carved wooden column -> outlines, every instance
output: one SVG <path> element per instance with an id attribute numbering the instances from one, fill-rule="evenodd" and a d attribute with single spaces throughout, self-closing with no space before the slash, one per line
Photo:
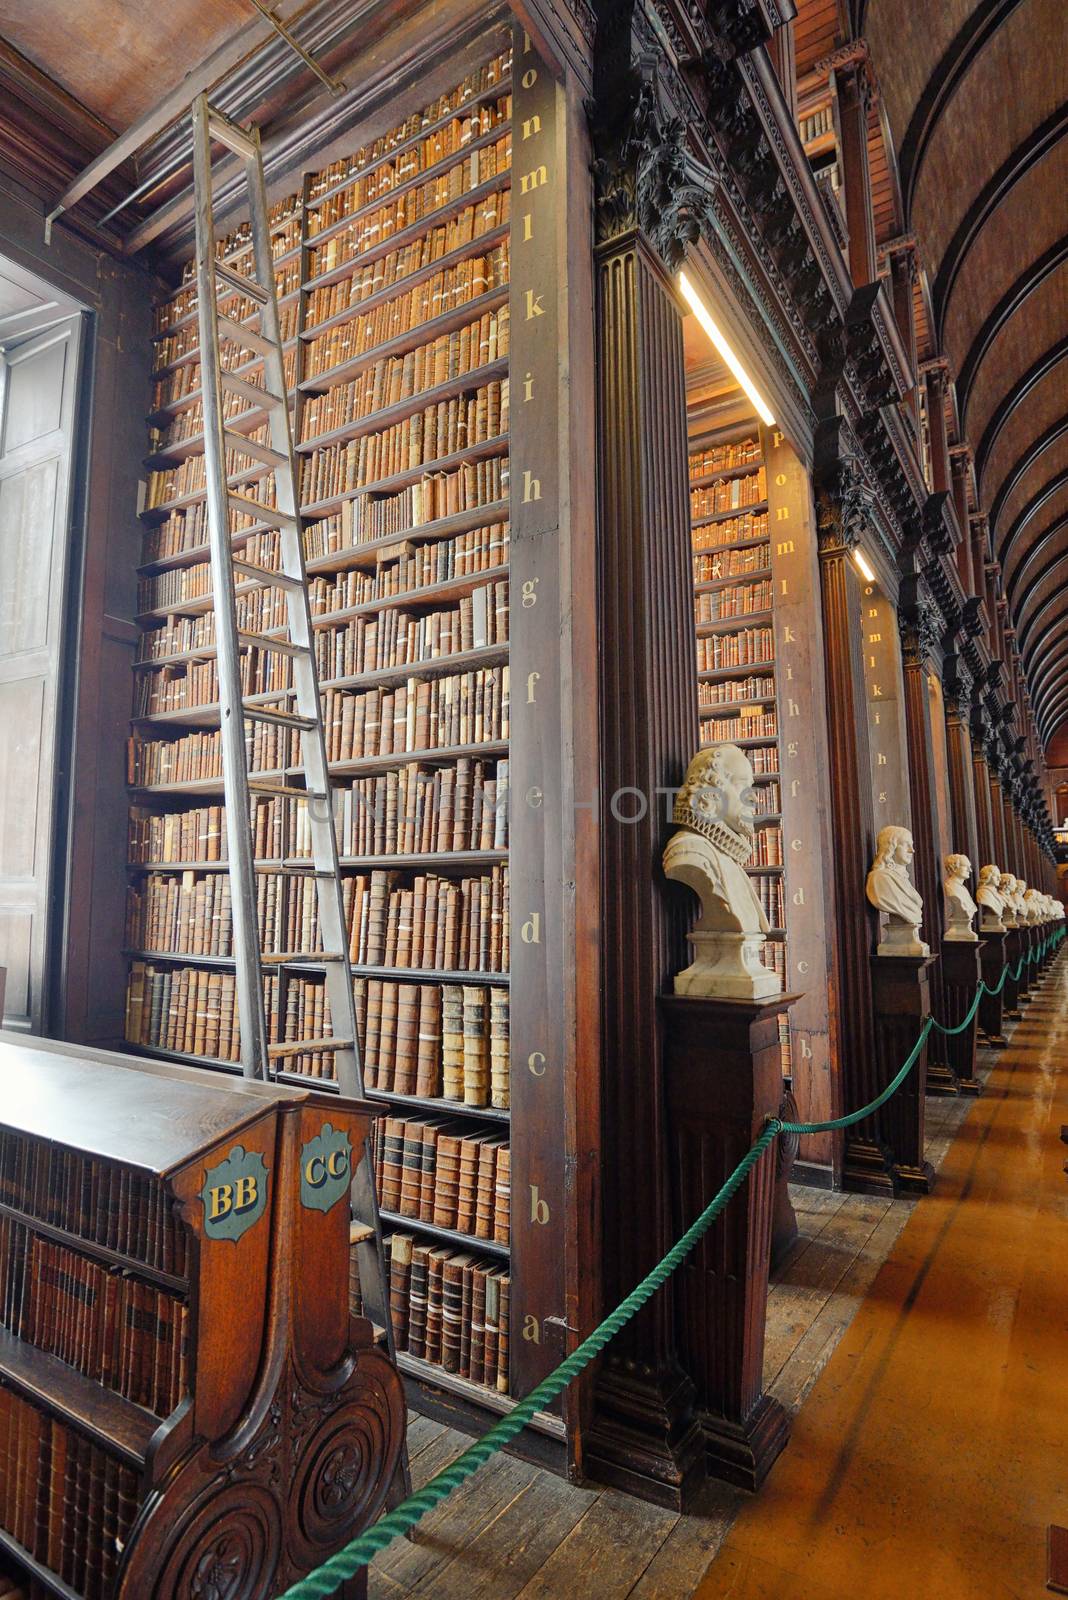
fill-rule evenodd
<path id="1" fill-rule="evenodd" d="M 958 573 L 966 596 L 973 596 L 978 592 L 975 586 L 971 532 L 968 508 L 967 480 L 969 456 L 965 450 L 957 448 L 950 451 L 950 467 L 953 499 L 962 536 L 956 552 Z"/>
<path id="2" fill-rule="evenodd" d="M 683 351 L 680 306 L 665 264 L 650 238 L 656 223 L 635 172 L 649 152 L 633 130 L 624 76 L 606 89 L 611 111 L 599 110 L 593 133 L 599 158 L 599 241 L 596 249 L 599 525 L 598 530 L 599 631 L 602 642 L 599 706 L 601 737 L 603 1142 L 601 1150 L 604 1306 L 613 1307 L 660 1260 L 673 1239 L 666 1143 L 660 996 L 687 961 L 685 939 L 690 906 L 663 878 L 659 859 L 668 834 L 664 795 L 678 786 L 698 743 Z M 660 1293 L 611 1344 L 597 1380 L 584 1461 L 593 1476 L 677 1508 L 703 1466 L 703 1438 L 694 1410 L 694 1392 L 677 1359 L 672 1296 Z M 655 143 L 656 127 L 645 129 L 644 139 Z"/>
<path id="3" fill-rule="evenodd" d="M 917 370 L 917 346 L 915 320 L 914 289 L 917 273 L 915 241 L 910 238 L 892 242 L 888 248 L 891 284 L 891 295 L 895 322 L 905 350 L 909 375 L 915 377 Z M 915 384 L 906 396 L 919 455 L 920 421 L 919 388 Z"/>
<path id="4" fill-rule="evenodd" d="M 975 760 L 969 725 L 971 679 L 958 656 L 951 656 L 946 662 L 943 682 L 947 757 L 952 825 L 951 849 L 968 857 L 972 865 L 973 889 L 985 860 L 981 859 L 974 766 Z"/>
<path id="5" fill-rule="evenodd" d="M 940 961 L 944 926 L 942 884 L 944 850 L 937 802 L 928 677 L 932 641 L 924 602 L 916 595 L 915 580 L 906 580 L 906 598 L 901 615 L 902 658 L 916 884 L 923 901 L 922 937 L 931 948 L 931 961 L 926 974 L 932 1008 L 940 1019 L 944 1014 Z M 956 1093 L 956 1083 L 941 1044 L 941 1035 L 932 1036 L 928 1057 L 928 1078 L 932 1093 Z"/>
<path id="6" fill-rule="evenodd" d="M 877 264 L 868 149 L 868 114 L 873 91 L 866 44 L 859 40 L 836 54 L 846 59 L 834 61 L 834 81 L 838 103 L 838 115 L 841 138 L 850 271 L 855 287 L 861 287 L 875 280 Z"/>
<path id="7" fill-rule="evenodd" d="M 928 975 L 935 961 L 935 957 L 875 956 L 871 960 L 876 1029 L 876 1051 L 877 1091 L 887 1087 L 911 1051 L 931 1009 Z M 928 1044 L 900 1089 L 873 1118 L 888 1152 L 891 1192 L 928 1193 L 933 1185 L 933 1173 L 924 1156 L 925 1093 Z M 872 1182 L 862 1186 L 871 1192 L 881 1192 L 885 1185 Z"/>
<path id="8" fill-rule="evenodd" d="M 989 759 L 988 753 L 988 774 L 992 827 L 993 859 L 1003 872 L 1012 872 L 1008 856 L 1001 782 L 997 770 Z"/>
<path id="9" fill-rule="evenodd" d="M 971 726 L 972 739 L 971 743 L 978 847 L 978 860 L 977 867 L 996 862 L 996 849 L 991 802 L 991 779 L 985 745 L 988 732 L 982 708 L 976 706 L 972 711 Z"/>
<path id="10" fill-rule="evenodd" d="M 827 424 L 821 441 L 828 462 L 818 490 L 818 530 L 825 653 L 833 854 L 834 906 L 842 1102 L 845 1111 L 865 1104 L 878 1094 L 870 971 L 873 914 L 869 911 L 864 889 L 874 844 L 866 695 L 861 652 L 862 635 L 860 581 L 851 555 L 868 523 L 869 503 L 865 486 L 850 462 L 836 423 Z M 869 1120 L 846 1131 L 843 1161 L 843 1187 L 894 1190 L 888 1151 L 875 1122 Z"/>
<path id="11" fill-rule="evenodd" d="M 997 986 L 1007 958 L 1007 932 L 988 933 L 983 931 L 981 950 L 981 974 L 987 988 L 980 1002 L 978 1022 L 983 1041 L 987 1046 L 997 1049 L 1005 1048 L 1008 1044 L 1003 1032 L 1004 989 L 991 993 Z"/>

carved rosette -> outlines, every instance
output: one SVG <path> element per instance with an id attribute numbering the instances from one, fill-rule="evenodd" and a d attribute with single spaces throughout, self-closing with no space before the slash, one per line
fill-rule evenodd
<path id="1" fill-rule="evenodd" d="M 166 1533 L 161 1528 L 150 1572 L 145 1562 L 152 1539 L 139 1538 L 136 1548 L 143 1552 L 144 1571 L 122 1573 L 122 1593 L 131 1597 L 152 1595 L 153 1600 L 264 1600 L 271 1594 L 281 1555 L 283 1538 L 283 1510 L 274 1494 L 254 1483 L 226 1484 L 217 1476 L 206 1481 L 197 1473 L 202 1485 L 199 1495 L 175 1517 L 174 1501 L 167 1499 Z"/>

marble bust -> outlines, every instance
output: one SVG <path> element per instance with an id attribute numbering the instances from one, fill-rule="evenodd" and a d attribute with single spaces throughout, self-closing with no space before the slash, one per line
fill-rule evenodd
<path id="1" fill-rule="evenodd" d="M 1024 894 L 1025 907 L 1029 922 L 1034 926 L 1043 920 L 1045 915 L 1042 904 L 1042 897 L 1036 889 L 1028 888 Z"/>
<path id="2" fill-rule="evenodd" d="M 978 937 L 972 924 L 978 909 L 967 887 L 966 881 L 972 871 L 969 858 L 961 854 L 949 854 L 944 857 L 945 877 L 943 883 L 946 917 L 945 940 L 960 942 L 977 942 Z"/>
<path id="3" fill-rule="evenodd" d="M 1014 929 L 1018 925 L 1016 913 L 1014 893 L 1017 880 L 1013 874 L 1003 872 L 1000 876 L 999 893 L 1003 902 L 1002 921 L 1005 928 Z"/>
<path id="4" fill-rule="evenodd" d="M 981 867 L 976 897 L 981 911 L 980 926 L 982 931 L 991 932 L 1004 932 L 1002 919 L 1005 903 L 1000 893 L 1001 871 L 994 863 Z"/>
<path id="5" fill-rule="evenodd" d="M 881 956 L 926 956 L 930 954 L 929 947 L 920 937 L 923 908 L 922 898 L 908 877 L 908 867 L 914 856 L 912 833 L 903 826 L 887 825 L 878 833 L 876 855 L 866 881 L 866 894 L 870 903 L 889 920 L 875 952 Z"/>
<path id="6" fill-rule="evenodd" d="M 781 979 L 759 959 L 769 924 L 745 868 L 754 846 L 753 771 L 744 751 L 732 744 L 719 744 L 701 750 L 690 763 L 674 806 L 673 819 L 677 829 L 664 849 L 663 864 L 665 875 L 692 888 L 701 900 L 701 915 L 688 937 L 696 957 L 690 967 L 676 976 L 674 986 L 676 994 L 763 1000 L 781 993 Z"/>

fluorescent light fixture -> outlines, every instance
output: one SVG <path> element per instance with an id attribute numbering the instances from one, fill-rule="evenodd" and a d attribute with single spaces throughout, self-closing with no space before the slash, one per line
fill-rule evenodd
<path id="1" fill-rule="evenodd" d="M 760 419 L 769 427 L 776 425 L 774 417 L 720 328 L 713 318 L 695 286 L 684 271 L 679 273 L 679 286 L 683 296 L 702 328 L 753 405 Z"/>
<path id="2" fill-rule="evenodd" d="M 854 552 L 854 560 L 859 570 L 867 582 L 873 584 L 876 582 L 876 576 L 863 552 L 858 547 Z"/>

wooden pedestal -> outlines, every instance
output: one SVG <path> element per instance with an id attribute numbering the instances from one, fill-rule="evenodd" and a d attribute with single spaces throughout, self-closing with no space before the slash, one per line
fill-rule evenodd
<path id="1" fill-rule="evenodd" d="M 734 1199 L 675 1275 L 680 1361 L 695 1387 L 709 1474 L 748 1489 L 758 1488 L 788 1437 L 788 1423 L 782 1408 L 763 1392 L 763 1353 L 776 1164 L 775 1147 L 766 1152 Z M 674 1178 L 672 1201 L 676 1237 L 695 1220 L 751 1146 L 769 1117 L 778 1113 L 783 1094 L 778 1020 L 797 996 L 781 996 L 764 1003 L 669 996 L 662 1000 L 666 1037 L 665 1068 L 669 1158 Z"/>
<path id="2" fill-rule="evenodd" d="M 1024 952 L 1022 930 L 1018 928 L 1008 929 L 1005 936 L 1004 961 L 1008 963 L 1011 969 L 1006 978 L 1002 993 L 1004 1018 L 1011 1020 L 1019 1020 L 1023 1017 L 1020 1005 L 1020 981 L 1013 976 Z"/>
<path id="3" fill-rule="evenodd" d="M 947 941 L 942 944 L 942 972 L 946 1015 L 939 1019 L 949 1026 L 957 1026 L 962 1022 L 973 1002 L 981 974 L 983 942 Z M 958 1092 L 978 1094 L 982 1086 L 975 1074 L 978 1018 L 973 1016 L 971 1023 L 962 1033 L 943 1036 L 944 1056 L 955 1079 Z"/>
<path id="4" fill-rule="evenodd" d="M 1003 1032 L 1004 989 L 996 994 L 984 993 L 978 1013 L 978 1024 L 983 1043 L 992 1048 L 1004 1049 L 1008 1044 Z M 981 947 L 981 974 L 984 982 L 990 989 L 996 986 L 1007 958 L 1007 934 L 1003 932 L 983 932 Z"/>
<path id="5" fill-rule="evenodd" d="M 924 1159 L 924 1102 L 927 1061 L 926 1045 L 902 1087 L 878 1112 L 848 1132 L 843 1187 L 854 1192 L 886 1194 L 930 1192 L 934 1174 Z M 936 957 L 872 957 L 870 961 L 875 1029 L 875 1094 L 888 1087 L 910 1052 L 930 1010 L 929 974 Z"/>
<path id="6" fill-rule="evenodd" d="M 1018 987 L 1018 1000 L 1021 1005 L 1029 1003 L 1033 997 L 1034 980 L 1036 975 L 1034 966 L 1025 962 Z M 1026 957 L 1038 943 L 1035 928 L 1029 925 L 1018 929 L 1021 937 L 1020 950 L 1021 958 Z"/>

